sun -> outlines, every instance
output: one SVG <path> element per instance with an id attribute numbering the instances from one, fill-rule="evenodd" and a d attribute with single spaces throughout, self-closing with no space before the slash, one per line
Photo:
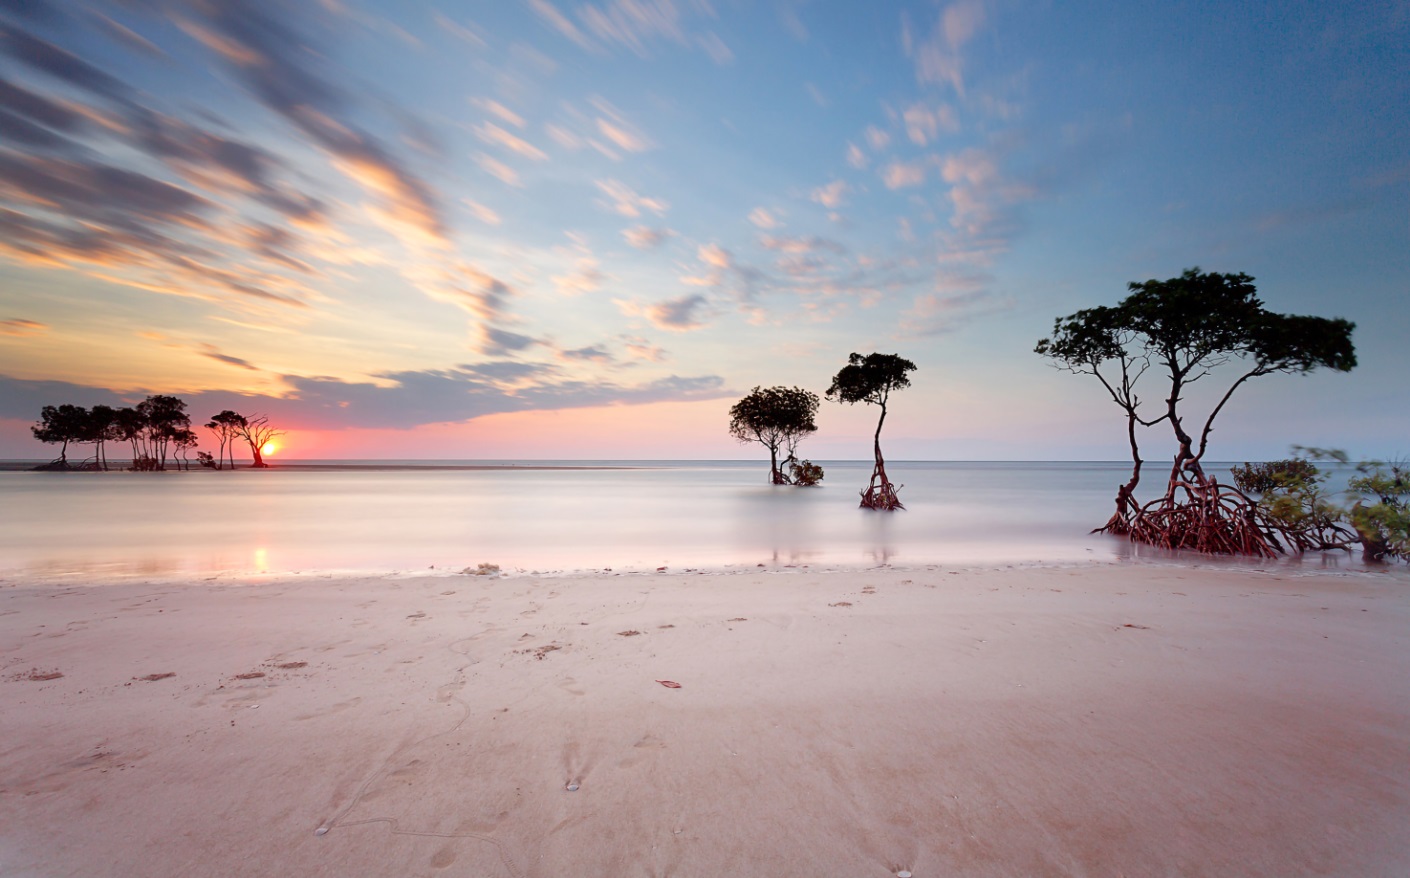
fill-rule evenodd
<path id="1" fill-rule="evenodd" d="M 280 449 L 280 445 L 272 440 L 264 444 L 261 448 L 261 454 L 264 456 L 268 456 L 276 454 Z"/>

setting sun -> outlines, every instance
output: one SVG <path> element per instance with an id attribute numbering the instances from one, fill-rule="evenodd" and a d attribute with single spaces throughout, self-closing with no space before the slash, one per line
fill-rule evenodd
<path id="1" fill-rule="evenodd" d="M 275 455 L 279 451 L 281 446 L 277 442 L 270 441 L 261 446 L 261 454 L 265 456 Z"/>

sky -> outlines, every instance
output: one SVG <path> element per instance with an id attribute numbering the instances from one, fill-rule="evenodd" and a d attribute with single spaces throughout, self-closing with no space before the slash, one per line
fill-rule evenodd
<path id="1" fill-rule="evenodd" d="M 0 0 L 0 458 L 53 457 L 28 434 L 43 404 L 129 404 L 153 393 L 181 395 L 198 425 L 223 408 L 265 415 L 286 430 L 279 453 L 289 458 L 672 459 L 757 457 L 727 435 L 728 407 L 755 386 L 801 386 L 821 394 L 852 351 L 897 353 L 917 363 L 912 387 L 893 396 L 882 441 L 889 459 L 1124 459 L 1124 420 L 1094 379 L 1055 370 L 1032 350 L 1060 315 L 1121 300 L 1130 281 L 1175 277 L 1187 268 L 1252 274 L 1270 311 L 1352 319 L 1360 365 L 1351 373 L 1264 376 L 1243 387 L 1216 424 L 1211 459 L 1281 458 L 1292 444 L 1343 448 L 1355 456 L 1410 455 L 1410 2 L 842 2 L 838 0 L 514 0 L 427 3 L 360 0 L 128 0 L 106 4 Z M 825 402 L 801 454 L 816 459 L 867 458 L 877 411 Z M 1216 371 L 1189 395 L 1191 413 L 1207 408 L 1235 375 Z M 1173 453 L 1168 434 L 1143 437 L 1148 460 Z"/>

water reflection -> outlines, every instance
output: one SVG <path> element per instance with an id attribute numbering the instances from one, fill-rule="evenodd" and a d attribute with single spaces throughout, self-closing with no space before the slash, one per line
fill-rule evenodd
<path id="1" fill-rule="evenodd" d="M 1125 464 L 893 464 L 893 478 L 906 483 L 904 512 L 880 513 L 857 508 L 857 485 L 865 483 L 870 464 L 830 462 L 823 487 L 803 489 L 765 485 L 757 465 L 693 463 L 640 469 L 341 469 L 133 474 L 0 473 L 6 500 L 0 532 L 0 570 L 47 576 L 339 570 L 385 571 L 465 568 L 482 562 L 525 570 L 783 565 L 970 564 L 1154 557 L 1148 548 L 1086 532 L 1109 515 L 1111 485 L 1124 473 Z M 1337 566 L 1346 561 L 1330 555 L 1319 563 Z"/>

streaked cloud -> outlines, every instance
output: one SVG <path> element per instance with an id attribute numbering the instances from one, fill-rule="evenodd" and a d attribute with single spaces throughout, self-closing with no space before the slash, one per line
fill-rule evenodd
<path id="1" fill-rule="evenodd" d="M 986 275 L 947 274 L 936 279 L 939 290 L 917 296 L 911 308 L 902 315 L 898 333 L 899 338 L 928 338 L 956 332 L 981 317 L 1008 309 L 1012 305 L 996 298 L 986 287 L 993 279 Z"/>
<path id="2" fill-rule="evenodd" d="M 509 186 L 519 188 L 522 184 L 518 172 L 507 164 L 493 157 L 483 153 L 479 153 L 475 157 L 476 162 L 484 172 L 494 177 Z"/>
<path id="3" fill-rule="evenodd" d="M 627 243 L 636 248 L 645 250 L 657 247 L 676 234 L 673 230 L 665 227 L 650 227 L 642 225 L 622 230 L 622 236 Z"/>
<path id="4" fill-rule="evenodd" d="M 597 132 L 615 146 L 628 153 L 639 153 L 651 149 L 654 145 L 621 111 L 600 96 L 594 96 L 590 101 L 591 106 L 599 113 L 595 121 Z"/>
<path id="5" fill-rule="evenodd" d="M 501 147 L 523 157 L 536 161 L 545 161 L 549 158 L 544 152 L 521 138 L 492 123 L 486 122 L 474 128 L 477 137 L 486 143 Z"/>
<path id="6" fill-rule="evenodd" d="M 502 121 L 517 128 L 524 128 L 526 124 L 524 118 L 496 100 L 485 98 L 471 98 L 469 103 L 493 115 Z"/>
<path id="7" fill-rule="evenodd" d="M 644 211 L 664 216 L 670 205 L 662 199 L 642 196 L 625 184 L 613 179 L 596 181 L 595 185 L 609 200 L 600 204 L 623 216 L 635 218 L 641 216 Z"/>
<path id="8" fill-rule="evenodd" d="M 320 55 L 296 26 L 295 16 L 275 16 L 262 0 L 226 0 L 217 4 L 202 4 L 193 8 L 202 18 L 191 28 L 193 35 L 224 60 L 252 95 L 334 159 L 334 165 L 382 201 L 380 209 L 399 222 L 434 240 L 444 240 L 448 234 L 439 205 L 424 182 L 379 139 L 363 130 L 345 110 L 354 101 L 315 65 Z"/>
<path id="9" fill-rule="evenodd" d="M 717 34 L 712 31 L 697 36 L 694 42 L 717 64 L 723 66 L 732 63 L 735 57 L 734 53 Z"/>
<path id="10" fill-rule="evenodd" d="M 0 319 L 0 336 L 15 337 L 28 337 L 42 334 L 50 329 L 49 325 L 42 322 L 21 318 Z"/>
<path id="11" fill-rule="evenodd" d="M 501 224 L 502 220 L 498 213 L 491 208 L 479 202 L 469 198 L 462 198 L 462 202 L 478 220 L 488 225 L 497 226 Z"/>
<path id="12" fill-rule="evenodd" d="M 684 47 L 697 46 L 717 64 L 728 64 L 733 58 L 733 53 L 713 30 L 691 33 L 691 19 L 715 19 L 715 13 L 710 3 L 697 0 L 608 0 L 598 3 L 579 3 L 571 5 L 572 17 L 549 0 L 529 0 L 529 6 L 545 24 L 582 48 L 595 53 L 604 53 L 622 47 L 643 58 L 651 57 L 651 47 L 660 41 Z"/>
<path id="13" fill-rule="evenodd" d="M 757 207 L 752 210 L 748 216 L 748 220 L 757 227 L 763 229 L 773 229 L 778 227 L 780 223 L 773 213 L 762 207 Z"/>

